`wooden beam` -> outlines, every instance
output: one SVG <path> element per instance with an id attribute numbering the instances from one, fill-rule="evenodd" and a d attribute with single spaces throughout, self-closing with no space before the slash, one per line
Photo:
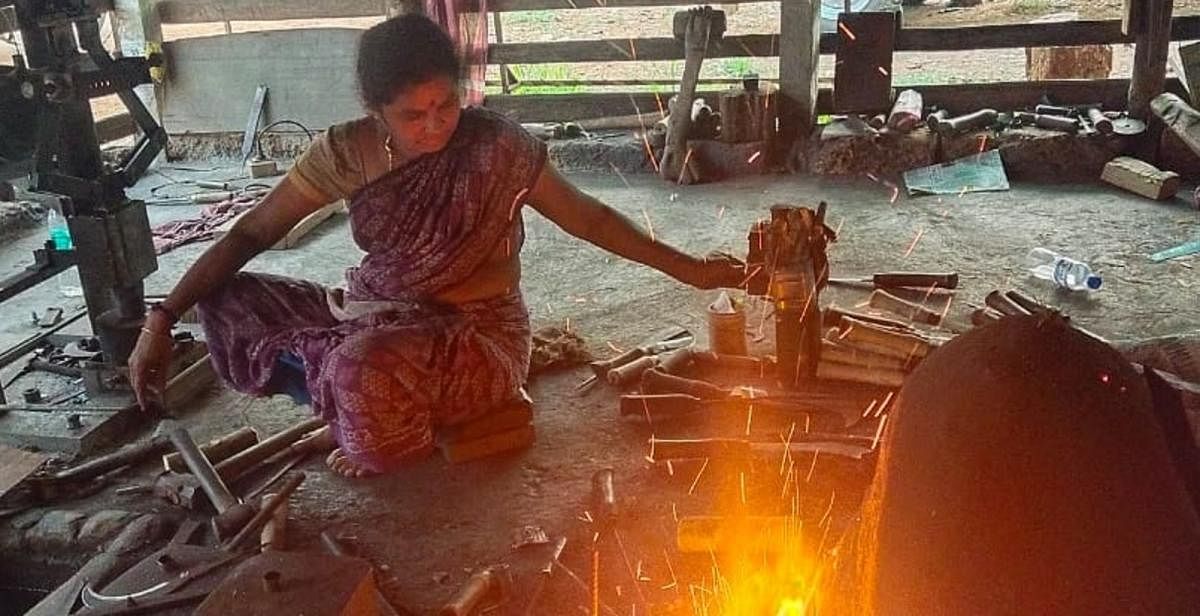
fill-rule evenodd
<path id="1" fill-rule="evenodd" d="M 488 3 L 488 11 L 499 12 L 529 11 L 538 10 L 614 8 L 659 7 L 685 7 L 689 3 L 678 0 L 496 0 Z M 772 2 L 779 0 L 722 0 L 721 5 L 734 4 Z"/>
<path id="2" fill-rule="evenodd" d="M 124 57 L 144 57 L 161 49 L 163 39 L 161 25 L 153 0 L 115 0 L 112 15 L 114 37 L 117 47 Z M 141 84 L 134 88 L 134 93 L 156 121 L 161 118 L 161 89 L 157 83 Z"/>
<path id="3" fill-rule="evenodd" d="M 1151 100 L 1163 92 L 1169 48 L 1172 20 L 1173 0 L 1143 0 L 1137 22 L 1140 27 L 1135 36 L 1135 52 L 1132 77 L 1130 85 L 1128 107 L 1131 117 L 1147 121 L 1151 114 Z"/>
<path id="4" fill-rule="evenodd" d="M 965 27 L 904 29 L 899 32 L 895 44 L 895 51 L 947 51 L 1130 43 L 1133 39 L 1122 34 L 1119 20 Z M 494 44 L 489 46 L 489 62 L 493 64 L 534 64 L 568 62 L 656 61 L 683 59 L 682 44 L 671 37 L 637 39 L 621 38 L 547 42 Z M 706 57 L 776 57 L 780 53 L 779 35 L 767 34 L 727 36 L 722 45 Z M 1200 40 L 1200 15 L 1175 18 L 1172 27 L 1172 40 Z M 822 54 L 835 54 L 838 49 L 838 33 L 823 33 L 821 37 L 820 50 Z"/>
<path id="5" fill-rule="evenodd" d="M 128 112 L 123 112 L 119 114 L 95 121 L 95 126 L 98 142 L 102 144 L 120 139 L 137 133 L 137 126 Z"/>
<path id="6" fill-rule="evenodd" d="M 806 140 L 816 123 L 821 35 L 820 0 L 782 0 L 780 24 L 781 29 L 780 42 L 781 54 L 779 64 L 780 85 L 779 116 L 781 151 L 787 151 L 796 142 Z"/>
<path id="7" fill-rule="evenodd" d="M 683 42 L 671 37 L 660 38 L 576 40 L 555 42 L 493 44 L 489 46 L 488 58 L 489 64 L 537 64 L 546 63 L 663 60 L 684 59 Z M 779 35 L 754 34 L 725 37 L 720 46 L 710 50 L 705 59 L 731 57 L 774 57 L 778 55 Z"/>
<path id="8" fill-rule="evenodd" d="M 1039 82 L 1006 82 L 979 84 L 923 85 L 907 86 L 922 93 L 925 103 L 945 108 L 956 114 L 964 113 L 987 107 L 1003 110 L 1031 108 L 1040 102 L 1043 96 L 1057 104 L 1066 105 L 1100 103 L 1107 109 L 1120 109 L 1125 102 L 1129 84 L 1127 79 L 1102 80 L 1062 80 Z M 524 122 L 558 122 L 633 114 L 635 108 L 643 113 L 658 110 L 660 100 L 664 108 L 669 95 L 646 92 L 611 92 L 552 95 L 500 95 L 486 97 L 485 106 Z M 816 111 L 823 114 L 832 112 L 832 88 L 820 88 L 816 102 Z M 1166 83 L 1167 91 L 1183 93 L 1182 84 L 1175 78 Z M 696 95 L 714 100 L 717 92 L 707 91 Z"/>
<path id="9" fill-rule="evenodd" d="M 159 0 L 156 4 L 158 15 L 162 23 L 204 23 L 230 21 L 264 21 L 300 19 L 383 16 L 388 12 L 389 6 L 387 0 Z"/>
<path id="10" fill-rule="evenodd" d="M 1094 44 L 1121 44 L 1134 42 L 1134 38 L 1121 33 L 1121 20 L 1097 20 L 1093 21 L 1073 21 L 1049 23 L 996 25 L 986 26 L 901 29 L 896 46 L 897 51 L 937 51 L 1085 45 Z M 1171 40 L 1190 40 L 1200 38 L 1200 14 L 1175 18 L 1171 23 Z"/>

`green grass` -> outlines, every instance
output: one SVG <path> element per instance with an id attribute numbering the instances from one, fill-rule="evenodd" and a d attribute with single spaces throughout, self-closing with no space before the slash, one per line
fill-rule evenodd
<path id="1" fill-rule="evenodd" d="M 893 86 L 899 88 L 917 85 L 936 85 L 962 83 L 969 83 L 970 80 L 966 77 L 955 73 L 932 70 L 926 70 L 903 75 L 893 75 Z"/>
<path id="2" fill-rule="evenodd" d="M 536 10 L 534 11 L 518 11 L 503 14 L 503 23 L 510 24 L 549 24 L 554 22 L 556 18 L 555 15 L 557 11 L 547 10 Z"/>
<path id="3" fill-rule="evenodd" d="M 570 67 L 566 65 L 544 64 L 536 64 L 534 65 L 513 65 L 509 67 L 516 76 L 519 81 L 546 81 L 569 80 L 578 78 Z M 584 86 L 573 85 L 561 86 L 526 86 L 518 83 L 513 90 L 513 94 L 563 94 L 580 92 L 584 90 Z"/>
<path id="4" fill-rule="evenodd" d="M 719 61 L 719 69 L 724 76 L 734 78 L 740 78 L 749 72 L 754 72 L 751 59 L 747 58 L 727 58 Z"/>
<path id="5" fill-rule="evenodd" d="M 1009 14 L 1022 15 L 1039 15 L 1047 13 L 1053 10 L 1050 0 L 1012 0 L 1012 4 L 1007 11 Z"/>

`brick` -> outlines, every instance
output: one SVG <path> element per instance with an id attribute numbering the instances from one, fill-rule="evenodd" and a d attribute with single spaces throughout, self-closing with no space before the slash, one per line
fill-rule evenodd
<path id="1" fill-rule="evenodd" d="M 454 464 L 462 463 L 486 457 L 529 447 L 535 440 L 535 431 L 533 425 L 526 425 L 515 429 L 467 441 L 440 443 L 441 452 L 447 461 Z"/>
<path id="2" fill-rule="evenodd" d="M 532 422 L 533 414 L 531 405 L 519 404 L 497 410 L 476 420 L 445 428 L 438 435 L 439 440 L 443 442 L 464 442 L 507 431 L 528 425 Z"/>

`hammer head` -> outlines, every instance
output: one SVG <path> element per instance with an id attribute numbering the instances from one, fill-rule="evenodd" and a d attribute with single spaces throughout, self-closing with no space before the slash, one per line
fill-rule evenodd
<path id="1" fill-rule="evenodd" d="M 725 12 L 709 7 L 700 7 L 674 13 L 673 22 L 673 36 L 681 42 L 686 42 L 687 35 L 689 30 L 703 34 L 703 30 L 693 30 L 689 27 L 694 19 L 703 19 L 709 24 L 708 33 L 708 40 L 710 44 L 719 43 L 725 33 L 727 24 Z"/>
<path id="2" fill-rule="evenodd" d="M 216 515 L 212 519 L 212 526 L 215 535 L 219 540 L 223 541 L 235 535 L 253 518 L 257 511 L 255 507 L 247 503 L 239 503 Z"/>

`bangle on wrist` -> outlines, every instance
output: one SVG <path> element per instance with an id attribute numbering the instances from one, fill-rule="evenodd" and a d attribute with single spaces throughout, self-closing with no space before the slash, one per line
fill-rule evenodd
<path id="1" fill-rule="evenodd" d="M 150 306 L 149 311 L 152 312 L 157 312 L 167 319 L 169 324 L 172 325 L 176 324 L 180 318 L 176 313 L 167 307 L 164 302 L 156 302 Z"/>
<path id="2" fill-rule="evenodd" d="M 162 336 L 172 340 L 174 340 L 173 336 L 168 332 L 162 332 L 153 330 L 147 327 L 142 326 L 141 331 L 143 333 L 152 336 Z"/>

